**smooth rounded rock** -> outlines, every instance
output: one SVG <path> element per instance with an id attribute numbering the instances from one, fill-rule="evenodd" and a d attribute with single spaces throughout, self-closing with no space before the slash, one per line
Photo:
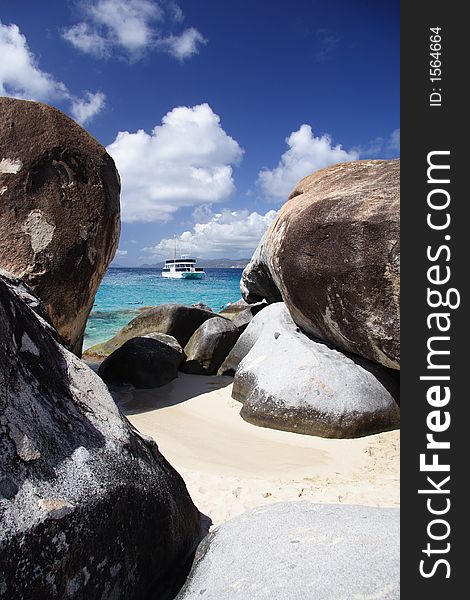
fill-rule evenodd
<path id="1" fill-rule="evenodd" d="M 246 328 L 240 336 L 228 355 L 218 370 L 218 375 L 228 375 L 233 376 L 241 361 L 246 356 L 260 336 L 262 331 L 265 331 L 267 327 L 275 327 L 275 324 L 270 325 L 270 312 L 258 314 L 260 310 L 256 315 L 252 317 Z M 263 303 L 262 306 L 264 308 L 269 305 Z"/>
<path id="2" fill-rule="evenodd" d="M 294 320 L 304 331 L 343 350 L 354 353 L 390 368 L 400 369 L 400 222 L 399 218 L 400 190 L 400 160 L 367 160 L 337 164 L 305 177 L 293 191 L 264 237 L 242 276 L 241 287 L 243 297 L 249 302 L 257 302 L 263 298 L 285 302 Z"/>
<path id="3" fill-rule="evenodd" d="M 176 600 L 311 600 L 368 599 L 397 600 L 400 596 L 400 514 L 399 509 L 344 505 L 313 504 L 305 502 L 289 502 L 260 507 L 246 512 L 216 528 L 199 545 L 190 575 Z"/>
<path id="4" fill-rule="evenodd" d="M 352 355 L 347 356 L 323 343 L 306 336 L 294 323 L 284 303 L 276 303 L 264 309 L 253 321 L 262 317 L 267 323 L 250 350 L 240 363 L 235 374 L 232 396 L 244 404 L 240 413 L 245 420 L 256 425 L 311 435 L 336 438 L 356 437 L 393 429 L 399 426 L 400 412 L 394 396 L 398 394 L 399 388 L 396 372 Z"/>
<path id="5" fill-rule="evenodd" d="M 1 198 L 0 225 L 0 266 L 24 280 L 44 304 L 52 322 L 69 349 L 81 356 L 84 331 L 97 289 L 117 249 L 120 227 L 120 180 L 112 158 L 108 155 L 104 147 L 74 121 L 55 108 L 40 103 L 0 97 L 0 180 Z"/>
<path id="6" fill-rule="evenodd" d="M 162 334 L 151 334 L 144 337 L 136 337 L 129 340 L 107 357 L 99 366 L 98 373 L 105 382 L 117 385 L 130 384 L 139 389 L 146 389 L 163 386 L 177 377 L 179 367 L 183 361 L 184 357 L 183 351 L 176 340 L 170 336 L 163 336 L 174 340 L 171 345 L 153 336 Z"/>
<path id="7" fill-rule="evenodd" d="M 194 333 L 187 344 L 184 349 L 186 360 L 180 370 L 188 373 L 206 375 L 211 375 L 215 374 L 239 337 L 239 330 L 230 320 L 219 317 L 215 317 L 204 322 Z"/>

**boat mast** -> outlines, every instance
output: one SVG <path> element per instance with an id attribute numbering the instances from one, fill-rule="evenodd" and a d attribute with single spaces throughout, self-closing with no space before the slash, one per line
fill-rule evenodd
<path id="1" fill-rule="evenodd" d="M 174 235 L 174 260 L 176 263 L 176 243 L 177 243 L 176 239 L 176 235 Z"/>

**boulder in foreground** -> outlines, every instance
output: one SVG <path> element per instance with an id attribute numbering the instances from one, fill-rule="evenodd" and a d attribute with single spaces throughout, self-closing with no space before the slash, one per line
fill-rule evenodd
<path id="1" fill-rule="evenodd" d="M 400 160 L 366 160 L 336 164 L 304 178 L 294 190 L 267 232 L 242 276 L 241 291 L 247 302 L 257 302 L 264 298 L 272 301 L 283 299 L 294 320 L 304 331 L 343 350 L 354 353 L 390 368 L 400 369 L 400 226 L 399 222 Z"/>
<path id="2" fill-rule="evenodd" d="M 399 392 L 394 372 L 358 357 L 347 356 L 303 334 L 293 321 L 284 303 L 275 303 L 265 309 L 253 319 L 251 326 L 255 326 L 258 318 L 267 320 L 267 324 L 248 353 L 238 366 L 233 385 L 232 396 L 244 404 L 240 413 L 247 422 L 266 427 L 331 438 L 345 438 L 356 437 L 397 428 L 399 424 L 399 408 L 393 396 Z"/>
<path id="3" fill-rule="evenodd" d="M 399 509 L 346 505 L 324 505 L 301 502 L 289 502 L 255 508 L 217 527 L 203 540 L 198 548 L 191 573 L 176 600 L 313 600 L 329 600 L 363 598 L 387 600 L 397 600 L 400 594 L 399 543 Z"/>
<path id="4" fill-rule="evenodd" d="M 149 334 L 148 336 L 132 338 L 111 354 L 101 363 L 98 373 L 105 382 L 118 385 L 130 384 L 137 388 L 145 389 L 163 386 L 177 377 L 179 367 L 183 361 L 184 355 L 182 350 L 175 338 L 160 334 Z M 171 345 L 157 338 L 161 336 L 174 341 Z"/>
<path id="5" fill-rule="evenodd" d="M 0 213 L 0 266 L 24 280 L 44 304 L 52 322 L 69 349 L 81 356 L 84 331 L 97 289 L 117 248 L 120 228 L 120 180 L 112 158 L 108 155 L 104 147 L 74 121 L 55 108 L 40 103 L 8 98 L 0 98 L 0 182 L 2 207 Z"/>
<path id="6" fill-rule="evenodd" d="M 63 347 L 36 299 L 20 281 L 2 271 L 0 278 L 0 571 L 0 597 L 10 600 L 35 598 L 87 600 L 142 599 L 152 589 L 158 598 L 171 598 L 181 584 L 179 571 L 200 537 L 200 515 L 190 498 L 182 479 L 160 453 L 154 441 L 139 434 L 120 413 L 102 381 L 81 361 Z"/>

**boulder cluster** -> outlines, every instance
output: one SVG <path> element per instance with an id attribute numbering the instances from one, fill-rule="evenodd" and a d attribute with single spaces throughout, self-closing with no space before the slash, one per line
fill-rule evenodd
<path id="1" fill-rule="evenodd" d="M 173 598 L 183 583 L 195 549 L 204 532 L 200 513 L 188 494 L 184 481 L 158 450 L 157 443 L 138 432 L 119 411 L 103 381 L 79 358 L 84 328 L 99 283 L 116 249 L 119 229 L 119 178 L 112 160 L 101 145 L 75 123 L 55 109 L 37 103 L 0 98 L 0 187 L 3 205 L 0 214 L 0 265 L 9 270 L 0 269 L 0 598 L 9 600 L 56 599 L 92 600 Z M 170 362 L 180 355 L 176 349 L 166 353 Z M 156 339 L 148 339 L 149 343 L 164 344 Z"/>
<path id="2" fill-rule="evenodd" d="M 241 416 L 253 424 L 305 434 L 338 438 L 361 436 L 397 428 L 400 420 L 399 397 L 399 160 L 386 161 L 360 161 L 332 166 L 302 180 L 280 211 L 242 275 L 241 288 L 244 298 L 216 314 L 204 307 L 167 304 L 146 310 L 108 341 L 90 349 L 88 356 L 104 358 L 98 372 L 108 384 L 130 383 L 137 387 L 163 385 L 177 376 L 178 369 L 195 375 L 234 375 L 233 397 L 242 403 Z M 170 340 L 147 339 L 158 334 L 171 336 Z"/>
<path id="3" fill-rule="evenodd" d="M 142 600 L 259 599 L 397 598 L 398 592 L 398 510 L 289 503 L 255 509 L 217 528 L 204 538 L 208 522 L 193 504 L 182 478 L 161 454 L 155 441 L 136 430 L 118 409 L 105 384 L 152 388 L 166 385 L 182 372 L 200 375 L 233 376 L 233 397 L 241 403 L 241 417 L 255 425 L 326 437 L 356 437 L 399 427 L 399 161 L 357 161 L 326 168 L 300 181 L 261 242 L 241 279 L 242 299 L 216 314 L 204 305 L 167 304 L 146 309 L 110 340 L 88 350 L 85 357 L 100 362 L 97 375 L 81 358 L 83 334 L 94 296 L 118 244 L 120 180 L 112 159 L 95 139 L 60 111 L 35 102 L 0 97 L 0 498 L 0 599 Z"/>

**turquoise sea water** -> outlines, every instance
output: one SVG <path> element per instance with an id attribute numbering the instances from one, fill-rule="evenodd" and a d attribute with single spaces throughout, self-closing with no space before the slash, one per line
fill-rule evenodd
<path id="1" fill-rule="evenodd" d="M 161 278 L 161 270 L 134 268 L 111 268 L 105 275 L 97 293 L 94 306 L 89 318 L 85 334 L 84 349 L 108 339 L 139 314 L 140 307 L 157 305 L 170 302 L 190 305 L 202 301 L 217 313 L 230 302 L 236 301 L 241 297 L 239 286 L 242 269 L 206 269 L 206 278 L 199 280 L 182 280 Z"/>

